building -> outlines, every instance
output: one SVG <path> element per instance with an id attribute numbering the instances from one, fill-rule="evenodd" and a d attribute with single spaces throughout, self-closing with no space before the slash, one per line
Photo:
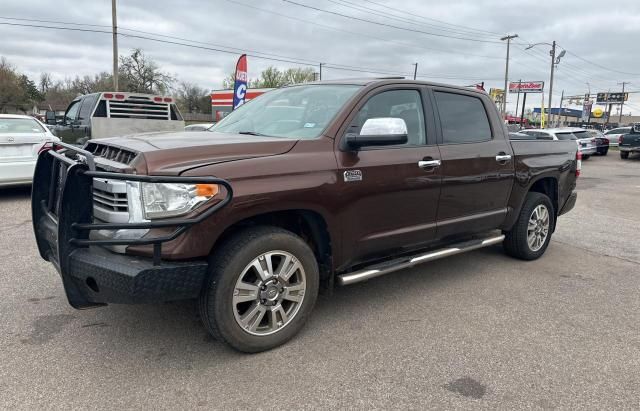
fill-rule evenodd
<path id="1" fill-rule="evenodd" d="M 217 122 L 233 110 L 233 95 L 234 91 L 230 88 L 225 90 L 214 90 L 211 95 L 211 100 L 213 121 Z M 272 89 L 273 88 L 261 88 L 259 89 L 247 89 L 245 97 L 245 102 L 246 102 Z"/>

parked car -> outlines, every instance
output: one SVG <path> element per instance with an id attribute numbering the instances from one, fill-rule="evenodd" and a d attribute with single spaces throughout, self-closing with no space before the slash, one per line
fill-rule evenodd
<path id="1" fill-rule="evenodd" d="M 32 117 L 24 115 L 0 114 L 0 187 L 14 186 L 31 184 L 38 153 L 45 144 L 60 141 L 41 122 Z"/>
<path id="2" fill-rule="evenodd" d="M 610 144 L 610 141 L 608 137 L 604 135 L 601 131 L 592 129 L 586 130 L 590 138 L 595 139 L 596 145 L 596 154 L 606 156 L 608 152 Z"/>
<path id="3" fill-rule="evenodd" d="M 622 159 L 627 159 L 630 154 L 636 153 L 640 153 L 640 123 L 635 123 L 630 129 L 629 133 L 619 136 L 619 145 L 620 155 Z"/>
<path id="4" fill-rule="evenodd" d="M 193 124 L 185 126 L 184 129 L 186 131 L 208 131 L 216 124 L 214 123 L 200 123 L 196 124 Z"/>
<path id="5" fill-rule="evenodd" d="M 630 132 L 631 131 L 631 127 L 619 127 L 604 132 L 604 135 L 610 140 L 610 144 L 613 146 L 617 146 L 618 144 L 619 137 Z"/>
<path id="6" fill-rule="evenodd" d="M 562 140 L 572 140 L 576 141 L 577 146 L 582 155 L 582 159 L 587 160 L 589 157 L 597 152 L 596 143 L 596 139 L 590 136 L 587 130 L 580 128 L 550 128 L 546 129 L 533 129 L 521 130 L 520 132 L 534 137 L 537 139 Z"/>
<path id="7" fill-rule="evenodd" d="M 90 308 L 112 303 L 144 303 L 198 298 L 201 318 L 210 334 L 237 349 L 253 353 L 276 347 L 293 337 L 308 319 L 320 288 L 353 284 L 447 256 L 502 243 L 507 254 L 526 261 L 542 257 L 556 228 L 556 218 L 574 208 L 576 179 L 580 171 L 579 153 L 574 141 L 510 140 L 495 105 L 487 94 L 467 88 L 400 79 L 379 79 L 310 83 L 273 90 L 234 110 L 215 126 L 212 133 L 166 133 L 161 136 L 137 136 L 91 141 L 82 149 L 66 144 L 63 151 L 45 151 L 38 160 L 32 199 L 34 229 L 40 255 L 59 271 L 70 304 L 76 308 Z M 67 178 L 51 178 L 51 169 Z"/>
<path id="8" fill-rule="evenodd" d="M 71 102 L 67 108 L 62 123 L 52 126 L 52 132 L 64 142 L 81 145 L 90 139 L 99 139 L 109 137 L 151 132 L 183 130 L 185 123 L 172 97 L 147 94 L 119 92 L 104 92 L 84 95 L 78 97 Z"/>

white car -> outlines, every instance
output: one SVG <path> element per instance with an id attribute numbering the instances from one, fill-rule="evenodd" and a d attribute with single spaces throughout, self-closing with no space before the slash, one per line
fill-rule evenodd
<path id="1" fill-rule="evenodd" d="M 0 187 L 27 185 L 31 184 L 38 154 L 40 150 L 46 143 L 59 142 L 58 138 L 54 136 L 44 124 L 32 117 L 24 115 L 0 114 Z"/>
<path id="2" fill-rule="evenodd" d="M 582 154 L 582 158 L 586 160 L 592 155 L 597 152 L 596 139 L 589 134 L 587 130 L 580 128 L 568 128 L 529 129 L 520 131 L 520 132 L 536 138 L 537 139 L 562 140 L 576 140 L 579 150 Z"/>
<path id="3" fill-rule="evenodd" d="M 620 127 L 609 130 L 603 133 L 609 139 L 610 143 L 610 145 L 614 146 L 618 146 L 620 136 L 627 134 L 631 132 L 631 128 L 630 126 L 628 127 Z"/>

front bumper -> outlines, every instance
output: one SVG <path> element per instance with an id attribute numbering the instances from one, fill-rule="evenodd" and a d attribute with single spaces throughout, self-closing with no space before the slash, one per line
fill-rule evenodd
<path id="1" fill-rule="evenodd" d="M 40 154 L 35 169 L 32 192 L 32 221 L 37 244 L 41 257 L 53 264 L 61 277 L 69 303 L 75 308 L 82 309 L 113 303 L 143 303 L 169 301 L 197 297 L 207 274 L 207 262 L 203 260 L 180 262 L 161 261 L 162 243 L 175 239 L 193 225 L 202 221 L 230 202 L 233 194 L 231 187 L 225 180 L 209 177 L 161 177 L 99 172 L 95 170 L 92 154 L 72 146 L 61 144 L 68 150 L 64 152 L 46 151 Z M 100 177 L 134 181 L 169 182 L 186 182 L 191 181 L 223 185 L 227 193 L 226 198 L 194 218 L 171 219 L 140 223 L 93 223 L 92 186 L 94 177 Z M 90 231 L 116 229 L 143 229 L 147 228 L 174 228 L 170 234 L 159 237 L 132 239 L 93 239 L 89 237 Z M 121 245 L 141 245 L 152 244 L 154 248 L 153 258 L 116 254 L 108 251 L 102 246 Z"/>

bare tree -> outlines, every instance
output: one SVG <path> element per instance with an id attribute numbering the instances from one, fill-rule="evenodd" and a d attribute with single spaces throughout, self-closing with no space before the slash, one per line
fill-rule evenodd
<path id="1" fill-rule="evenodd" d="M 120 56 L 119 76 L 124 88 L 128 91 L 134 92 L 163 94 L 170 89 L 171 85 L 175 82 L 175 78 L 167 73 L 162 72 L 154 61 L 144 55 L 141 49 L 134 49 L 129 56 Z"/>

